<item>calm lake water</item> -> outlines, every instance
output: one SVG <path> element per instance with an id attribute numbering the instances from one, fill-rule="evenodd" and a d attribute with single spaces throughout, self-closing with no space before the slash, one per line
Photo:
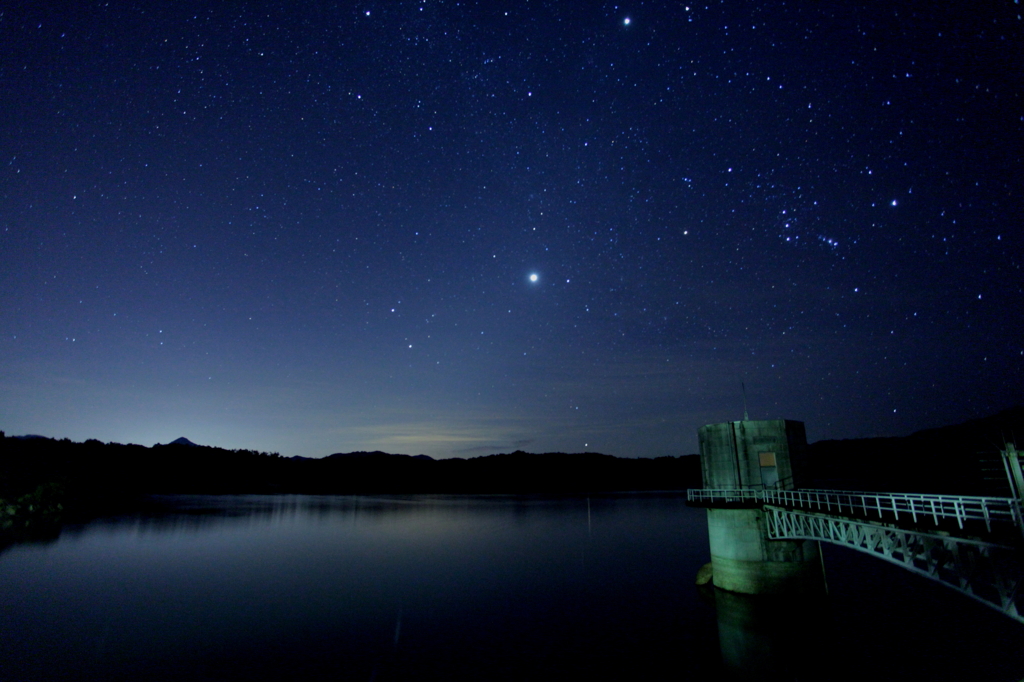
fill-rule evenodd
<path id="1" fill-rule="evenodd" d="M 163 498 L 173 509 L 166 514 L 101 520 L 64 531 L 55 543 L 12 546 L 0 555 L 0 677 L 4 680 L 360 680 L 729 679 L 1020 680 L 1024 675 L 1024 626 L 953 592 L 872 558 L 825 546 L 829 597 L 813 605 L 745 599 L 694 587 L 695 572 L 708 558 L 705 512 L 686 507 L 683 495 L 636 494 L 597 497 L 423 496 L 367 497 L 255 496 Z"/>

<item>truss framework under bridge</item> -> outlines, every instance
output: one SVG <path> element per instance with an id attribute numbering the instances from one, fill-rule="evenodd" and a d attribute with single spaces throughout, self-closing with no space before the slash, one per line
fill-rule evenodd
<path id="1" fill-rule="evenodd" d="M 1024 579 L 1022 579 L 1020 549 L 1014 546 L 901 528 L 894 526 L 769 505 L 763 505 L 768 534 L 771 539 L 805 539 L 825 541 L 867 553 L 939 582 L 996 609 L 1024 624 Z"/>

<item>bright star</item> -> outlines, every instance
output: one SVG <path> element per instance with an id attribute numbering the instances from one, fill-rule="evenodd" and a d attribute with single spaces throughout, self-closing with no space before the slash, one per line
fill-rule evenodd
<path id="1" fill-rule="evenodd" d="M 623 20 L 624 25 L 628 26 L 631 22 L 631 18 L 627 17 Z"/>
<path id="2" fill-rule="evenodd" d="M 529 278 L 530 282 L 535 283 L 537 282 L 539 278 L 537 274 L 533 273 L 529 275 Z"/>

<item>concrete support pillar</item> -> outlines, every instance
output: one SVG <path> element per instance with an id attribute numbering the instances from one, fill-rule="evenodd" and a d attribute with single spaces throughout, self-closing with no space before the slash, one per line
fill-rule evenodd
<path id="1" fill-rule="evenodd" d="M 769 540 L 762 509 L 709 508 L 707 513 L 714 586 L 722 589 L 745 594 L 810 594 L 825 591 L 825 584 L 818 541 Z M 704 483 L 706 488 L 747 489 L 792 489 L 796 487 L 806 446 L 804 426 L 801 422 L 782 420 L 743 421 L 709 425 L 701 428 L 699 432 Z"/>
<path id="2" fill-rule="evenodd" d="M 824 591 L 824 577 L 818 541 L 768 540 L 763 511 L 756 509 L 707 509 L 708 525 L 714 585 L 722 589 L 745 594 L 812 594 Z"/>

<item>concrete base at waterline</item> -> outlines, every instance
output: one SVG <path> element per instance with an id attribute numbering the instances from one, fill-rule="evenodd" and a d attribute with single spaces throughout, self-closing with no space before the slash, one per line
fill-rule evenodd
<path id="1" fill-rule="evenodd" d="M 709 509 L 707 513 L 714 586 L 721 589 L 744 594 L 813 594 L 825 592 L 826 588 L 818 541 L 768 540 L 763 511 L 756 509 Z"/>

